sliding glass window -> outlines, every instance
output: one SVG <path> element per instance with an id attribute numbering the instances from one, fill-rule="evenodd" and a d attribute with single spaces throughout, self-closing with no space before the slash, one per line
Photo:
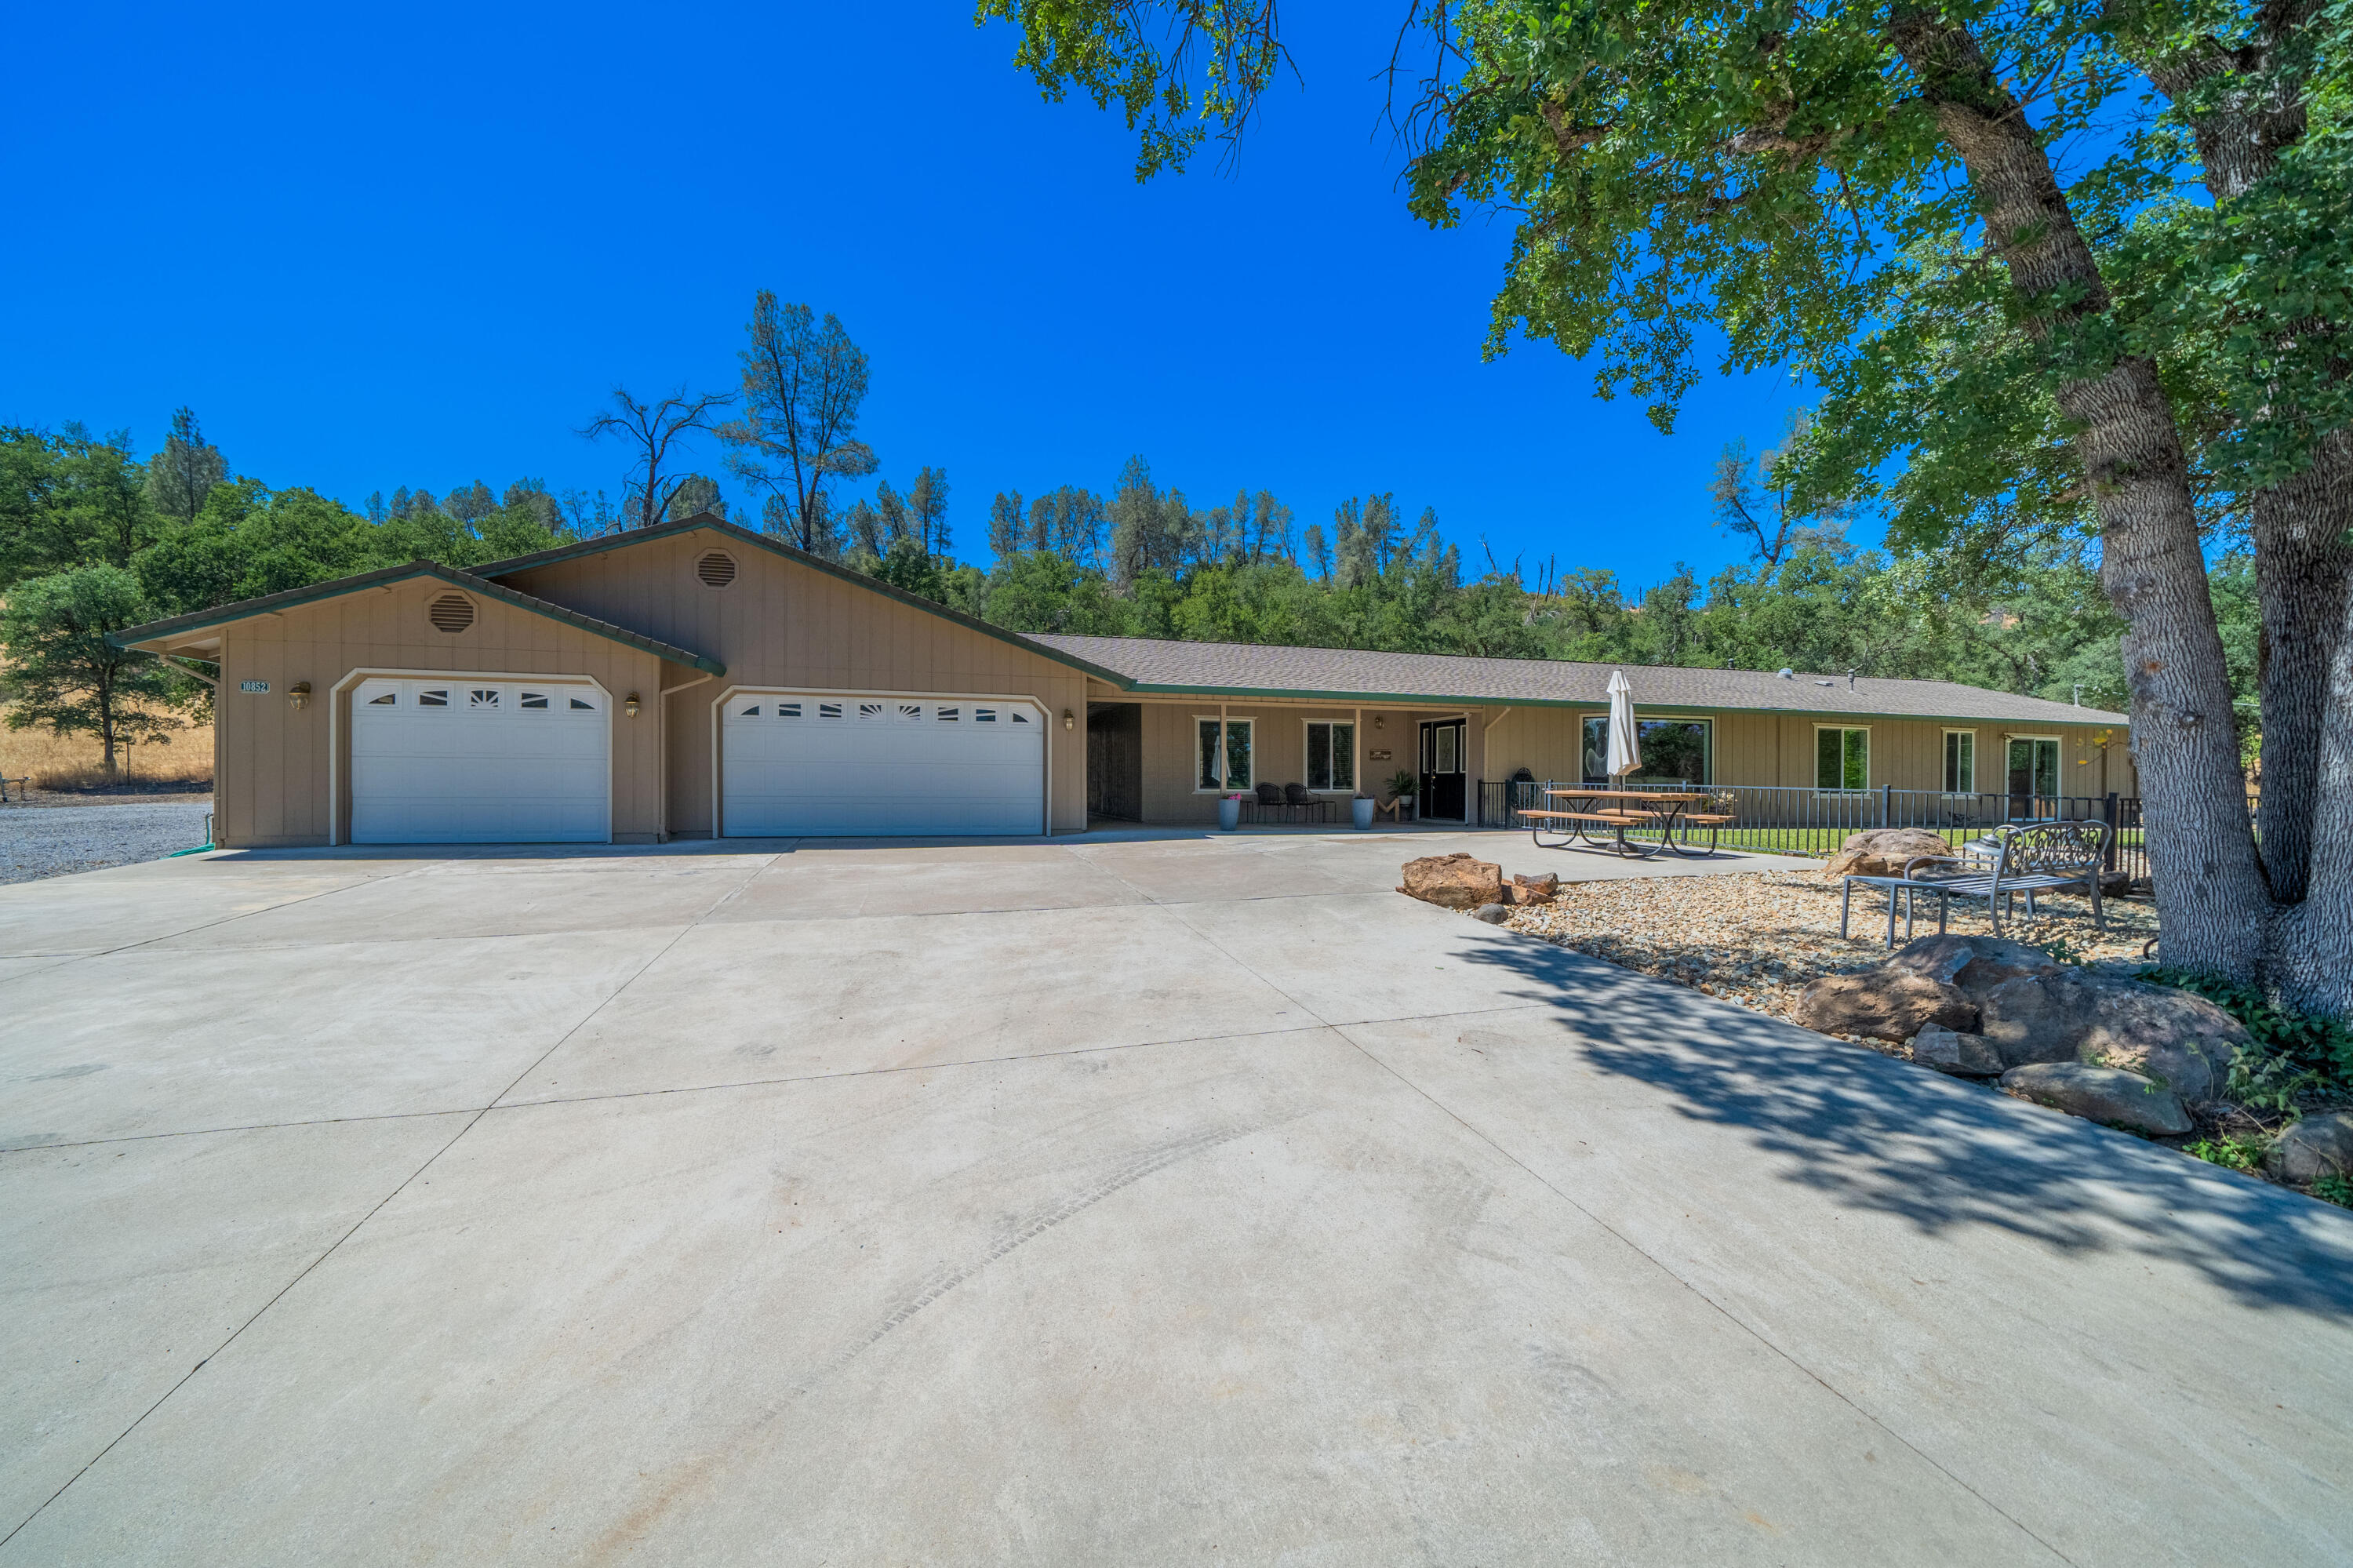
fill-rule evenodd
<path id="1" fill-rule="evenodd" d="M 1852 728 L 1817 726 L 1817 789 L 1824 790 L 1860 790 L 1869 788 L 1869 758 L 1870 730 L 1864 726 Z"/>
<path id="2" fill-rule="evenodd" d="M 1356 789 L 1355 763 L 1355 726 L 1353 723 L 1312 721 L 1305 726 L 1305 788 L 1317 792 L 1352 792 Z"/>

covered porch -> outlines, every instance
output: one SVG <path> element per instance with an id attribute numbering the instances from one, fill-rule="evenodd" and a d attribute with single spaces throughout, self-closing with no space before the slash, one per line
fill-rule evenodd
<path id="1" fill-rule="evenodd" d="M 1458 831 L 1480 827 L 1489 733 L 1508 710 L 1473 706 L 1193 696 L 1138 698 L 1104 690 L 1088 703 L 1085 737 L 1089 831 L 1100 825 L 1214 825 L 1219 799 L 1237 794 L 1257 806 L 1266 786 L 1283 807 L 1278 821 L 1249 821 L 1246 832 L 1284 828 L 1349 830 L 1349 802 L 1362 793 L 1386 807 L 1402 796 L 1408 803 L 1401 814 L 1382 813 L 1382 830 Z"/>

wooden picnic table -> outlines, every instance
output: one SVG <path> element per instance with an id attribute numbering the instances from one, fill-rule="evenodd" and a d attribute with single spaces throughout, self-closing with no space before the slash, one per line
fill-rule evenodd
<path id="1" fill-rule="evenodd" d="M 1674 830 L 1693 805 L 1704 805 L 1712 798 L 1705 792 L 1632 789 L 1605 787 L 1575 787 L 1546 789 L 1546 797 L 1568 802 L 1568 810 L 1525 809 L 1520 814 L 1531 820 L 1532 841 L 1540 848 L 1566 848 L 1582 839 L 1630 857 L 1651 858 L 1669 849 L 1679 854 L 1692 853 L 1673 845 Z M 1657 827 L 1661 835 L 1658 843 L 1646 846 L 1627 840 L 1627 828 Z M 1547 845 L 1542 836 L 1547 822 L 1560 824 L 1551 830 L 1567 836 Z M 1595 828 L 1609 830 L 1608 840 L 1593 836 Z"/>

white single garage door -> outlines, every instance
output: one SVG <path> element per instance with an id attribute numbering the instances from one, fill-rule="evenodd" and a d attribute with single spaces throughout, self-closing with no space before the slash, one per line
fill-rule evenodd
<path id="1" fill-rule="evenodd" d="M 610 725 L 606 695 L 594 684 L 563 681 L 530 682 L 459 675 L 431 680 L 372 678 L 362 683 L 352 695 L 352 842 L 357 843 L 605 842 L 610 838 L 609 777 Z"/>
<path id="2" fill-rule="evenodd" d="M 726 704 L 722 733 L 724 828 L 727 836 L 1030 835 L 1045 832 L 1045 714 L 1028 702 L 803 694 L 737 693 Z"/>

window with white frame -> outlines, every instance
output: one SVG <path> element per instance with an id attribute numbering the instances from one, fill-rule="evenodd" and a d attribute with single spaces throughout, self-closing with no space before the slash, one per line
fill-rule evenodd
<path id="1" fill-rule="evenodd" d="M 1253 721 L 1249 719 L 1219 719 L 1213 716 L 1197 719 L 1197 792 L 1227 789 L 1245 790 L 1252 788 Z M 1220 750 L 1219 733 L 1223 730 L 1224 775 L 1220 779 L 1218 769 Z"/>
<path id="2" fill-rule="evenodd" d="M 1817 789 L 1824 790 L 1860 790 L 1869 788 L 1869 762 L 1870 731 L 1867 727 L 1843 727 L 1817 726 Z"/>
<path id="3" fill-rule="evenodd" d="M 2014 797 L 2052 798 L 2060 794 L 2061 743 L 2057 736 L 2010 736 L 2007 742 L 2008 792 Z"/>
<path id="4" fill-rule="evenodd" d="M 1640 762 L 1633 773 L 1626 776 L 1629 783 L 1677 783 L 1694 785 L 1712 783 L 1713 719 L 1646 718 L 1637 715 L 1636 737 Z M 1610 717 L 1595 714 L 1581 720 L 1584 782 L 1608 782 L 1607 765 Z"/>
<path id="5" fill-rule="evenodd" d="M 1305 788 L 1317 792 L 1353 793 L 1356 788 L 1355 761 L 1356 735 L 1353 722 L 1307 721 L 1305 727 Z"/>
<path id="6" fill-rule="evenodd" d="M 1977 790 L 1975 768 L 1975 732 L 1970 730 L 1945 730 L 1944 735 L 1944 792 L 1950 794 L 1973 794 Z"/>

